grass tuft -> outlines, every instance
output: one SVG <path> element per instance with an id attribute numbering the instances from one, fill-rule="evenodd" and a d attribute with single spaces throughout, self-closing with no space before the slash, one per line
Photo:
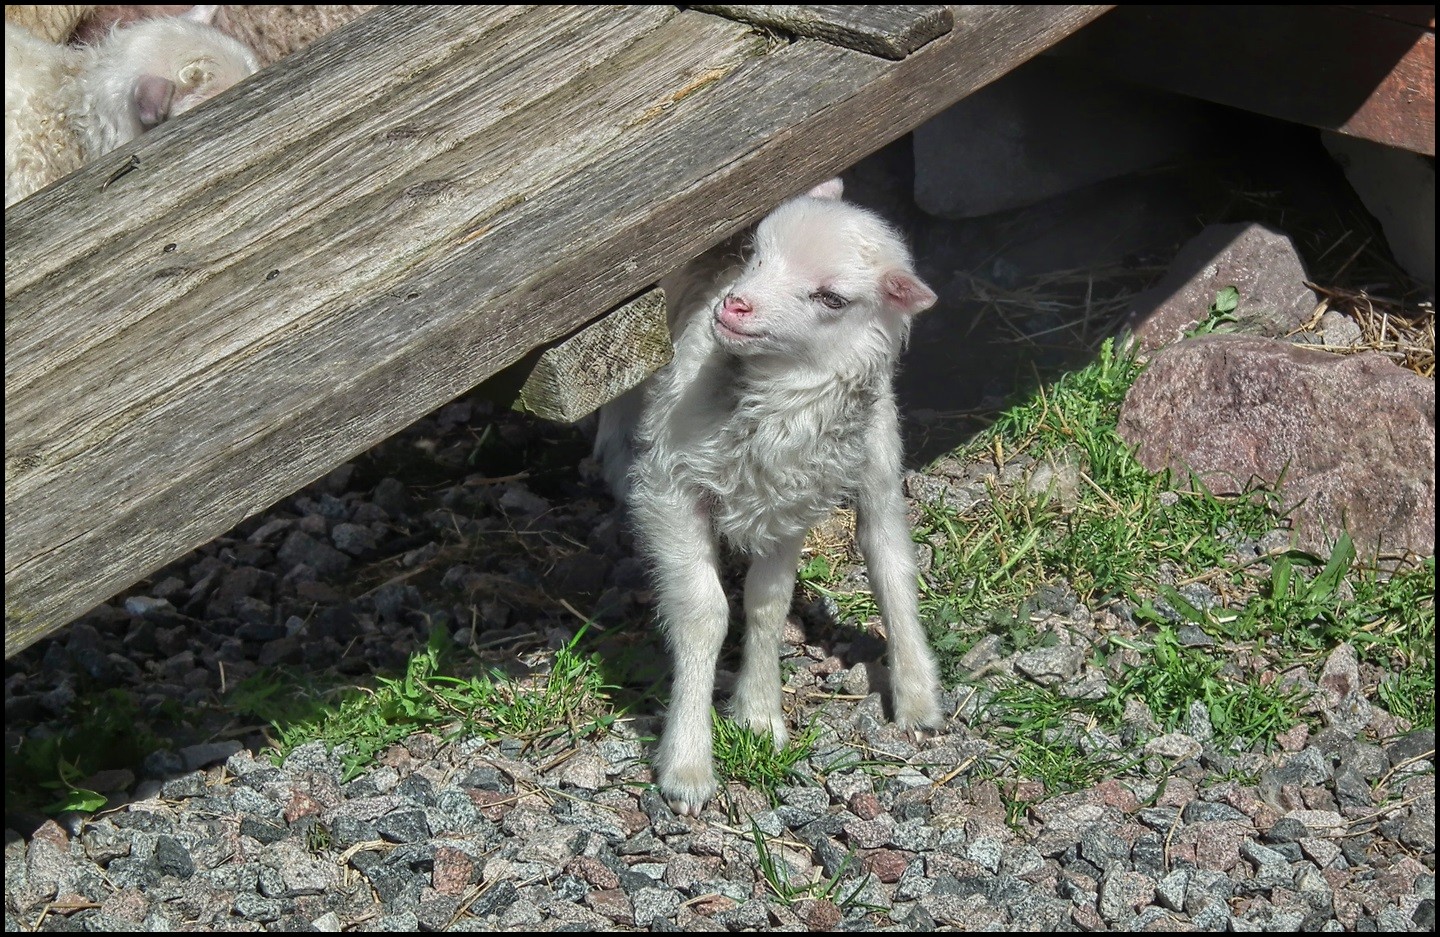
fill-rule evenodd
<path id="1" fill-rule="evenodd" d="M 1166 732 L 1181 728 L 1198 703 L 1221 747 L 1264 748 L 1305 716 L 1304 680 L 1275 679 L 1275 674 L 1304 668 L 1314 677 L 1326 655 L 1343 642 L 1384 673 L 1376 692 L 1393 714 L 1420 726 L 1434 723 L 1434 557 L 1386 575 L 1359 557 L 1347 535 L 1325 557 L 1283 548 L 1255 556 L 1253 545 L 1290 526 L 1283 491 L 1254 487 L 1235 497 L 1219 497 L 1195 479 L 1147 471 L 1116 431 L 1120 407 L 1143 365 L 1107 340 L 1091 365 L 1063 376 L 1007 409 L 973 441 L 942 457 L 948 478 L 965 478 L 969 497 L 948 495 L 919 503 L 914 538 L 929 562 L 920 583 L 922 610 L 948 684 L 977 679 L 962 668 L 961 657 L 987 634 L 998 636 L 1001 656 L 1053 643 L 1056 634 L 1031 622 L 1046 590 L 1070 590 L 1091 610 L 1122 607 L 1133 620 L 1121 634 L 1104 631 L 1090 663 L 1107 671 L 1108 688 L 1099 700 L 1074 699 L 1022 680 L 994 678 L 984 724 L 1011 758 L 1009 769 L 1055 793 L 1083 788 L 1141 763 L 1095 743 L 1096 735 L 1117 736 L 1127 699 L 1144 701 Z M 842 574 L 856 559 L 833 547 L 813 557 L 801 574 L 806 587 L 833 600 L 842 617 L 864 620 L 876 613 L 868 593 L 855 593 Z M 1225 326 L 1239 298 L 1222 290 L 1199 329 L 1212 332 Z M 1186 598 L 1188 585 L 1204 582 L 1208 596 L 1202 609 Z M 1043 469 L 1046 484 L 1031 484 Z"/>
<path id="2" fill-rule="evenodd" d="M 441 673 L 452 645 L 444 628 L 433 628 L 425 650 L 412 655 L 402 678 L 379 678 L 377 689 L 352 688 L 338 703 L 312 718 L 275 726 L 280 738 L 276 759 L 282 759 L 298 746 L 318 739 L 342 751 L 343 781 L 359 776 L 381 750 L 418 731 L 445 727 L 453 737 L 476 736 L 492 740 L 515 738 L 534 745 L 559 736 L 578 739 L 603 733 L 618 716 L 611 706 L 596 654 L 582 654 L 577 647 L 585 631 L 584 627 L 556 653 L 550 673 L 521 679 L 494 668 L 477 676 L 457 677 Z"/>
<path id="3" fill-rule="evenodd" d="M 811 755 L 823 728 L 816 718 L 798 736 L 790 739 L 785 746 L 777 749 L 772 735 L 767 732 L 759 733 L 727 718 L 712 710 L 713 749 L 715 765 L 721 778 L 736 781 L 763 792 L 774 803 L 778 803 L 777 788 L 805 781 L 798 767 Z"/>

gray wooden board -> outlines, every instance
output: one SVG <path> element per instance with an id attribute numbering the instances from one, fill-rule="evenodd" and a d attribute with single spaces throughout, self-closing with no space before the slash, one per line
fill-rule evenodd
<path id="1" fill-rule="evenodd" d="M 608 401 L 634 387 L 671 360 L 672 350 L 666 319 L 666 296 L 657 286 L 539 354 L 514 402 L 514 408 L 557 422 L 573 423 L 594 411 Z"/>
<path id="2" fill-rule="evenodd" d="M 1093 19 L 1106 7 L 960 7 L 961 28 L 897 64 L 814 41 L 768 48 L 763 36 L 719 17 L 658 7 L 385 8 L 362 17 L 180 120 L 168 124 L 6 211 L 6 656 L 372 445 L 544 343 L 559 338 L 794 194 L 830 176 Z M 100 188 L 135 153 L 141 166 Z"/>
<path id="3" fill-rule="evenodd" d="M 950 8 L 939 5 L 698 5 L 690 8 L 800 36 L 832 43 L 890 59 L 901 59 L 950 30 L 953 22 Z"/>

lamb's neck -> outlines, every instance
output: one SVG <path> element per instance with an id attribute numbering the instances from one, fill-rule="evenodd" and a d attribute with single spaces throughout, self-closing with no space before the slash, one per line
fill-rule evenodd
<path id="1" fill-rule="evenodd" d="M 780 389 L 792 400 L 833 398 L 838 388 L 855 388 L 875 386 L 884 381 L 894 365 L 891 356 L 877 356 L 847 360 L 842 366 L 821 366 L 788 359 L 779 360 L 762 357 L 738 359 L 735 365 L 738 385 L 765 393 Z"/>

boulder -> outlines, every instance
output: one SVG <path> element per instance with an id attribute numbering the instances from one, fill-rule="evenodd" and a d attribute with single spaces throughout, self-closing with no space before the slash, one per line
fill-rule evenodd
<path id="1" fill-rule="evenodd" d="M 1433 293 L 1435 286 L 1435 159 L 1362 139 L 1326 131 L 1320 135 L 1325 147 L 1343 169 L 1347 178 L 1367 209 L 1380 223 L 1392 253 L 1399 264 Z"/>
<path id="2" fill-rule="evenodd" d="M 1193 470 L 1215 494 L 1238 494 L 1253 477 L 1273 486 L 1284 474 L 1281 498 L 1286 507 L 1300 503 L 1293 515 L 1301 547 L 1324 556 L 1343 525 L 1348 529 L 1362 557 L 1376 550 L 1434 553 L 1435 481 L 1435 383 L 1401 368 L 1378 353 L 1337 355 L 1281 341 L 1246 336 L 1212 335 L 1187 340 L 1160 351 L 1127 394 L 1117 429 L 1148 469 Z"/>
<path id="3" fill-rule="evenodd" d="M 1205 319 L 1218 291 L 1233 285 L 1240 294 L 1239 305 L 1232 314 L 1238 321 L 1228 330 L 1273 337 L 1284 336 L 1309 320 L 1318 303 L 1313 292 L 1303 284 L 1309 277 L 1291 239 L 1282 232 L 1261 223 L 1245 222 L 1209 226 L 1181 248 L 1160 284 L 1135 296 L 1128 313 L 1128 324 L 1144 353 L 1181 339 L 1186 331 Z"/>

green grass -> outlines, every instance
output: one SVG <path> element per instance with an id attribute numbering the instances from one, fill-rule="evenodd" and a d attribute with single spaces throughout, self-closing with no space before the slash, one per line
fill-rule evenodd
<path id="1" fill-rule="evenodd" d="M 550 673 L 523 680 L 494 669 L 479 675 L 459 677 L 442 673 L 450 655 L 451 642 L 445 629 L 433 628 L 425 650 L 412 655 L 402 678 L 380 678 L 374 690 L 355 688 L 312 718 L 274 725 L 279 741 L 275 755 L 278 761 L 299 746 L 318 739 L 341 749 L 344 782 L 362 774 L 381 750 L 420 730 L 443 729 L 452 737 L 515 738 L 535 745 L 560 736 L 577 739 L 602 734 L 619 715 L 609 703 L 608 687 L 602 678 L 597 654 L 583 654 L 577 649 L 585 628 L 556 652 Z"/>
<path id="2" fill-rule="evenodd" d="M 989 430 L 952 456 L 966 462 L 1012 461 L 1019 455 L 1072 467 L 1074 488 L 1070 498 L 1028 493 L 1023 485 L 988 485 L 989 496 L 959 515 L 942 504 L 924 504 L 915 538 L 933 546 L 933 566 L 922 582 L 922 612 L 932 624 L 936 646 L 949 661 L 948 677 L 958 678 L 953 662 L 978 636 L 974 623 L 1000 624 L 1045 584 L 1068 582 L 1086 602 L 1104 601 L 1152 586 L 1156 570 L 1164 566 L 1201 571 L 1223 561 L 1237 539 L 1257 539 L 1284 520 L 1275 494 L 1257 490 L 1237 498 L 1219 498 L 1195 482 L 1178 490 L 1169 475 L 1148 473 L 1115 429 L 1121 402 L 1140 370 L 1133 357 L 1116 353 L 1107 341 L 1093 365 L 1071 373 L 1001 414 Z"/>
<path id="3" fill-rule="evenodd" d="M 772 803 L 778 803 L 777 788 L 805 781 L 797 767 L 810 756 L 822 730 L 818 719 L 814 720 L 796 737 L 789 739 L 785 745 L 777 750 L 773 737 L 768 732 L 758 733 L 712 710 L 713 755 L 717 772 L 722 779 L 736 781 L 765 793 Z"/>
<path id="4" fill-rule="evenodd" d="M 1114 752 L 1085 752 L 1080 743 L 1080 734 L 1089 724 L 1088 711 L 1094 707 L 1061 697 L 1047 689 L 1021 680 L 1006 680 L 996 691 L 985 708 L 985 719 L 993 728 L 996 739 L 1009 757 L 1016 774 L 1025 779 L 1042 781 L 1048 793 L 1062 793 L 1091 787 L 1100 780 L 1117 773 L 1127 766 L 1127 760 Z"/>
<path id="5" fill-rule="evenodd" d="M 817 553 L 799 570 L 798 579 L 809 590 L 833 600 L 841 617 L 861 621 L 878 615 L 878 608 L 871 593 L 867 590 L 854 590 L 841 587 L 832 582 L 836 572 L 834 559 L 822 553 Z"/>
<path id="6" fill-rule="evenodd" d="M 1226 675 L 1226 660 L 1207 649 L 1182 647 L 1169 624 L 1160 624 L 1152 643 L 1142 650 L 1147 657 L 1142 664 L 1128 668 L 1122 680 L 1111 685 L 1098 710 L 1117 723 L 1128 698 L 1144 701 L 1166 731 L 1176 730 L 1187 717 L 1192 701 L 1203 703 L 1216 738 L 1222 743 L 1265 741 L 1297 724 L 1306 696 L 1290 687 L 1267 686 L 1255 678 L 1238 678 Z"/>
<path id="7" fill-rule="evenodd" d="M 97 693 L 79 692 L 67 710 L 64 729 L 59 735 L 37 738 L 27 735 L 5 760 L 6 809 L 31 809 L 53 814 L 71 810 L 92 811 L 103 808 L 107 799 L 100 793 L 82 787 L 83 782 L 96 772 L 118 768 L 136 768 L 147 754 L 165 747 L 164 741 L 151 730 L 134 696 L 126 689 L 112 688 Z"/>
<path id="8" fill-rule="evenodd" d="M 845 874 L 852 866 L 855 856 L 853 847 L 848 853 L 833 876 L 808 883 L 791 882 L 789 867 L 782 858 L 776 858 L 762 832 L 752 821 L 750 834 L 757 853 L 757 862 L 762 878 L 776 898 L 787 905 L 809 900 L 818 901 L 829 900 L 843 911 L 853 906 L 872 911 L 883 911 L 887 909 L 857 902 L 856 897 L 867 880 L 861 877 L 847 894 L 842 886 Z"/>
<path id="9" fill-rule="evenodd" d="M 1304 695 L 1287 683 L 1233 666 L 1233 650 L 1245 649 L 1282 669 L 1300 665 L 1316 676 L 1326 654 L 1345 641 L 1388 674 L 1377 689 L 1381 702 L 1416 725 L 1434 724 L 1434 557 L 1390 575 L 1379 573 L 1343 535 L 1328 557 L 1316 557 L 1294 549 L 1242 563 L 1235 547 L 1289 526 L 1282 479 L 1277 491 L 1254 488 L 1236 497 L 1216 496 L 1196 480 L 1148 472 L 1116 431 L 1120 406 L 1142 367 L 1107 341 L 1089 366 L 1062 376 L 1001 413 L 987 430 L 945 458 L 963 465 L 981 464 L 993 472 L 1023 456 L 1037 465 L 1066 466 L 1073 485 L 1032 494 L 1024 483 L 986 481 L 986 496 L 961 512 L 942 502 L 922 503 L 914 539 L 929 546 L 933 562 L 921 581 L 921 606 L 948 684 L 966 679 L 959 658 L 988 632 L 1001 636 L 1004 655 L 1037 646 L 1054 636 L 1036 632 L 1029 619 L 1041 589 L 1065 585 L 1092 609 L 1124 602 L 1142 626 L 1142 637 L 1126 641 L 1111 633 L 1096 651 L 1097 663 L 1122 652 L 1129 665 L 1111 667 L 1107 697 L 1097 701 L 1072 700 L 1023 681 L 999 685 L 986 711 L 990 730 L 1011 756 L 1009 771 L 1044 783 L 1049 793 L 1073 790 L 1133 767 L 1137 762 L 1082 750 L 1080 726 L 1117 731 L 1126 699 L 1144 700 L 1166 731 L 1179 727 L 1196 701 L 1204 705 L 1219 745 L 1264 748 L 1303 717 Z M 847 596 L 836 573 L 846 567 L 846 557 L 816 556 L 801 573 L 808 589 L 834 598 L 843 615 L 863 620 L 877 614 L 869 595 Z M 1196 609 L 1171 583 L 1208 580 L 1221 598 L 1215 608 Z M 1239 297 L 1221 292 L 1197 335 L 1223 326 Z M 1187 647 L 1177 637 L 1180 626 L 1193 626 L 1210 635 L 1218 647 Z"/>

